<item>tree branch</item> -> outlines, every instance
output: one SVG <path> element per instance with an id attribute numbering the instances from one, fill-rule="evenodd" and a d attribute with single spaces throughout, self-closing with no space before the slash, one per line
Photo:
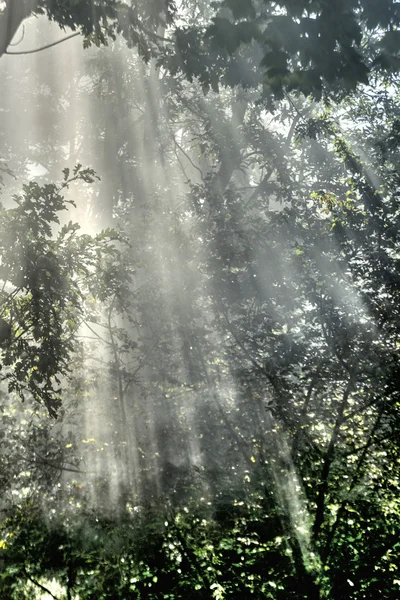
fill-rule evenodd
<path id="1" fill-rule="evenodd" d="M 0 57 L 6 53 L 7 48 L 15 35 L 22 22 L 33 13 L 37 3 L 36 0 L 9 0 L 0 15 Z"/>
<path id="2" fill-rule="evenodd" d="M 384 407 L 381 407 L 363 450 L 357 462 L 348 490 L 349 492 L 355 487 L 359 480 L 361 475 L 361 471 L 366 459 L 368 453 L 371 447 L 374 443 L 374 438 L 376 433 L 379 428 L 384 411 Z M 330 554 L 332 542 L 336 534 L 338 528 L 346 510 L 348 500 L 345 498 L 341 503 L 337 513 L 335 521 L 333 524 L 323 551 L 322 556 L 323 565 L 324 563 L 325 565 Z"/>
<path id="3" fill-rule="evenodd" d="M 296 456 L 303 424 L 306 417 L 311 400 L 315 385 L 319 380 L 322 368 L 325 362 L 324 360 L 321 360 L 317 367 L 316 371 L 312 377 L 308 387 L 301 413 L 298 425 L 293 437 L 293 441 L 291 451 L 291 456 L 293 461 L 295 461 Z"/>
<path id="4" fill-rule="evenodd" d="M 36 580 L 29 574 L 24 564 L 23 569 L 24 573 L 29 581 L 31 581 L 31 582 L 45 593 L 51 596 L 54 600 L 58 600 L 57 596 L 53 595 L 51 591 Z"/>
<path id="5" fill-rule="evenodd" d="M 241 156 L 239 152 L 232 155 L 232 152 L 222 152 L 221 163 L 213 185 L 213 192 L 221 194 L 225 191 L 229 183 L 234 172 L 239 167 Z M 232 111 L 232 129 L 239 129 L 243 124 L 245 115 L 248 105 L 248 101 L 236 100 L 238 101 L 233 102 Z"/>
<path id="6" fill-rule="evenodd" d="M 325 509 L 325 501 L 328 490 L 328 483 L 331 467 L 334 457 L 335 451 L 340 429 L 344 420 L 344 412 L 347 406 L 348 400 L 353 383 L 351 377 L 343 393 L 331 438 L 325 456 L 321 472 L 318 496 L 316 504 L 317 504 L 315 519 L 313 526 L 313 538 L 315 542 L 318 538 L 319 534 L 324 521 Z"/>
<path id="7" fill-rule="evenodd" d="M 177 141 L 174 135 L 172 135 L 172 138 L 176 147 L 182 152 L 194 169 L 195 169 L 200 173 L 200 177 L 204 183 L 204 176 L 202 170 L 193 162 L 191 158 L 188 154 L 181 146 Z"/>
<path id="8" fill-rule="evenodd" d="M 75 469 L 68 467 L 63 464 L 57 464 L 53 463 L 44 457 L 40 455 L 37 451 L 33 450 L 34 454 L 45 464 L 57 470 L 82 474 L 90 473 L 87 471 L 83 471 L 79 469 Z"/>
<path id="9" fill-rule="evenodd" d="M 80 32 L 76 32 L 74 33 L 69 35 L 57 41 L 50 43 L 46 45 L 32 50 L 22 51 L 9 51 L 5 50 L 4 53 L 8 55 L 16 55 L 33 54 L 52 47 L 62 43 L 81 34 Z"/>

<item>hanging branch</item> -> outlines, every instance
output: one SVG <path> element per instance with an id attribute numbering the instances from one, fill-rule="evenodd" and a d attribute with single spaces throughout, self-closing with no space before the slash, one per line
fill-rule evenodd
<path id="1" fill-rule="evenodd" d="M 13 39 L 20 26 L 24 20 L 33 14 L 37 4 L 36 0 L 20 0 L 18 1 L 7 2 L 5 6 L 0 13 L 0 57 L 6 52 L 8 47 Z"/>
<path id="2" fill-rule="evenodd" d="M 177 141 L 174 135 L 172 135 L 172 138 L 175 145 L 184 155 L 195 170 L 196 169 L 200 174 L 200 176 L 203 182 L 204 182 L 204 176 L 202 170 L 194 163 L 189 155 L 182 147 Z"/>
<path id="3" fill-rule="evenodd" d="M 46 594 L 50 595 L 54 600 L 58 600 L 58 597 L 53 594 L 49 589 L 44 586 L 39 582 L 32 577 L 31 577 L 26 568 L 24 564 L 23 569 L 23 571 L 29 581 L 30 581 L 36 586 L 40 589 Z"/>
<path id="4" fill-rule="evenodd" d="M 10 55 L 16 55 L 33 54 L 57 45 L 62 43 L 79 35 L 81 35 L 79 31 L 69 35 L 57 41 L 50 43 L 46 45 L 32 50 L 22 51 L 9 51 L 5 50 L 5 54 Z"/>

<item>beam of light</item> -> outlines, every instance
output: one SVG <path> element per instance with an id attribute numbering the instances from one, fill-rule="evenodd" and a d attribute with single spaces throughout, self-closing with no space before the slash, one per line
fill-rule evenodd
<path id="1" fill-rule="evenodd" d="M 21 163 L 11 147 L 5 159 L 18 175 L 56 180 L 62 168 L 80 162 L 96 168 L 103 181 L 91 191 L 82 188 L 76 211 L 71 211 L 71 219 L 78 219 L 84 233 L 93 233 L 102 226 L 123 226 L 131 244 L 129 252 L 136 269 L 131 322 L 111 304 L 95 307 L 97 321 L 84 324 L 80 332 L 86 352 L 81 375 L 86 382 L 80 391 L 76 421 L 66 426 L 77 432 L 77 451 L 82 458 L 83 476 L 64 474 L 64 485 L 86 486 L 93 506 L 106 510 L 129 510 L 166 500 L 179 503 L 184 492 L 178 485 L 187 475 L 206 498 L 221 494 L 227 479 L 215 484 L 212 474 L 229 470 L 238 489 L 253 462 L 258 462 L 274 480 L 277 503 L 287 511 L 289 526 L 299 546 L 305 566 L 312 571 L 318 566 L 311 549 L 310 514 L 280 420 L 267 413 L 259 427 L 255 395 L 249 385 L 248 398 L 241 385 L 239 370 L 262 369 L 262 351 L 231 324 L 229 310 L 223 315 L 215 302 L 217 284 L 203 265 L 211 260 L 212 237 L 209 227 L 215 217 L 235 218 L 234 185 L 249 189 L 239 200 L 249 203 L 266 170 L 261 161 L 245 164 L 243 136 L 250 133 L 251 98 L 228 91 L 198 100 L 195 85 L 179 82 L 185 92 L 193 90 L 192 101 L 185 115 L 185 122 L 172 122 L 173 102 L 165 99 L 169 93 L 167 76 L 152 63 L 145 65 L 118 41 L 107 49 L 83 51 L 77 38 L 45 55 L 22 58 L 4 57 L 1 67 L 6 84 L 3 102 L 8 117 L 1 119 L 5 139 L 13 138 L 13 144 L 22 146 L 28 138 L 27 159 Z M 237 228 L 217 243 L 248 251 L 248 262 L 255 265 L 251 277 L 235 289 L 244 308 L 256 318 L 258 310 L 251 305 L 251 292 L 265 309 L 277 277 L 291 282 L 293 292 L 300 279 L 297 246 L 301 254 L 302 239 L 293 240 L 294 261 L 279 261 L 280 242 L 271 249 L 251 246 L 251 227 L 242 221 L 239 213 Z M 348 272 L 340 265 L 332 265 L 319 247 L 307 259 L 307 266 L 331 275 L 331 292 L 334 301 L 359 319 L 370 317 Z M 206 189 L 207 180 L 220 205 L 212 207 L 203 197 L 196 208 L 203 219 L 199 227 L 191 202 L 196 183 Z M 281 208 L 272 201 L 272 206 L 254 203 L 251 216 L 259 223 Z M 27 97 L 17 102 L 19 82 L 39 92 L 41 101 L 33 105 Z M 20 48 L 43 44 L 42 36 L 29 29 Z M 242 364 L 237 365 L 228 350 L 236 345 Z M 208 146 L 200 157 L 199 147 L 208 127 Z M 282 318 L 282 335 L 293 333 L 277 310 L 274 317 Z M 126 351 L 121 330 L 127 330 L 132 349 Z M 56 150 L 45 165 L 42 156 L 49 147 Z M 237 429 L 240 418 L 251 442 Z M 267 462 L 253 455 L 268 450 Z M 281 292 L 282 303 L 287 305 L 291 295 Z M 50 29 L 49 39 L 56 39 L 59 33 Z M 244 275 L 232 264 L 231 274 Z M 212 439 L 210 433 L 221 432 L 220 439 Z M 373 173 L 368 173 L 378 187 L 380 183 Z M 304 319 L 295 325 L 301 334 Z M 276 162 L 282 159 L 276 145 Z M 217 321 L 224 319 L 225 333 Z M 50 104 L 59 97 L 60 106 Z"/>

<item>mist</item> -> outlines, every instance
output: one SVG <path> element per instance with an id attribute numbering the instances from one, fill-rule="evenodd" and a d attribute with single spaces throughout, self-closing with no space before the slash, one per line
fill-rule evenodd
<path id="1" fill-rule="evenodd" d="M 378 16 L 378 0 L 346 14 L 311 2 L 171 2 L 35 4 L 19 7 L 10 0 L 0 5 L 0 285 L 0 598 L 37 600 L 262 598 L 303 600 L 385 598 L 398 595 L 399 436 L 398 189 L 398 52 L 396 2 L 385 0 L 388 14 Z"/>

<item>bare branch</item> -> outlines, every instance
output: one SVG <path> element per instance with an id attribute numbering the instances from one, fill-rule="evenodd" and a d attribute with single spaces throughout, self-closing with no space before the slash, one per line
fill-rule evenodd
<path id="1" fill-rule="evenodd" d="M 193 162 L 191 158 L 186 152 L 180 145 L 177 141 L 174 135 L 172 137 L 175 145 L 184 155 L 188 160 L 191 165 L 199 172 L 202 180 L 204 183 L 204 176 L 202 170 Z"/>
<path id="2" fill-rule="evenodd" d="M 31 582 L 45 593 L 51 596 L 54 600 L 58 600 L 57 596 L 54 595 L 51 591 L 36 580 L 29 574 L 25 566 L 23 566 L 23 569 L 24 573 L 29 581 L 31 581 Z"/>
<path id="3" fill-rule="evenodd" d="M 317 505 L 314 524 L 313 525 L 313 538 L 315 542 L 318 538 L 324 521 L 325 513 L 325 502 L 328 489 L 328 482 L 335 453 L 337 440 L 338 440 L 340 429 L 344 421 L 344 413 L 348 403 L 348 399 L 353 386 L 353 380 L 350 378 L 344 391 L 339 407 L 335 423 L 329 444 L 324 459 L 321 472 L 318 495 L 316 503 Z"/>
<path id="4" fill-rule="evenodd" d="M 32 14 L 36 6 L 36 0 L 9 0 L 0 15 L 0 57 L 4 54 L 22 22 Z"/>
<path id="5" fill-rule="evenodd" d="M 32 50 L 22 51 L 9 51 L 5 50 L 4 53 L 8 55 L 16 55 L 33 54 L 52 47 L 62 43 L 77 36 L 81 35 L 79 31 L 69 35 L 57 41 L 50 43 L 46 45 Z"/>

